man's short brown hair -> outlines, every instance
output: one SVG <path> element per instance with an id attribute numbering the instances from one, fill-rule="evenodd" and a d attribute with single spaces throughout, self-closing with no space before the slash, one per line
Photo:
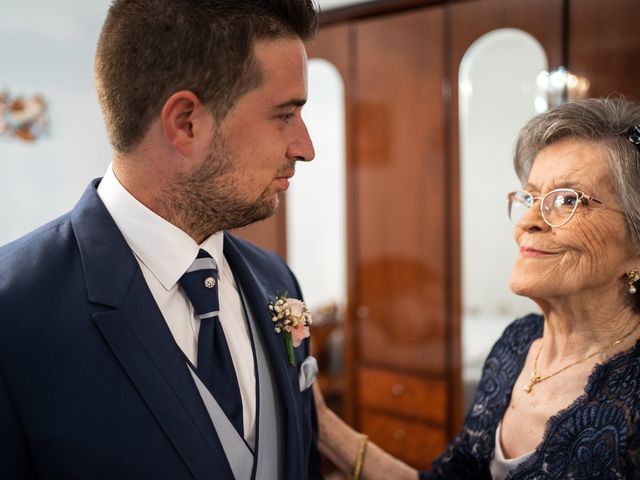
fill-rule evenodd
<path id="1" fill-rule="evenodd" d="M 114 0 L 107 15 L 97 46 L 95 68 L 97 93 L 104 114 L 110 141 L 117 151 L 126 153 L 142 140 L 153 118 L 158 115 L 167 99 L 174 93 L 181 90 L 191 90 L 212 111 L 216 119 L 222 119 L 242 95 L 261 84 L 262 72 L 254 57 L 253 48 L 255 40 L 292 37 L 297 37 L 304 41 L 312 37 L 317 29 L 318 19 L 313 0 Z"/>

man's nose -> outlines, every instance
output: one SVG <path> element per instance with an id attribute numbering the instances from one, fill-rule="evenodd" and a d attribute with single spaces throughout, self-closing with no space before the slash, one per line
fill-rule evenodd
<path id="1" fill-rule="evenodd" d="M 297 128 L 296 135 L 294 141 L 289 145 L 287 154 L 288 158 L 298 161 L 311 161 L 315 156 L 315 152 L 313 144 L 308 132 L 306 125 L 301 118 Z"/>

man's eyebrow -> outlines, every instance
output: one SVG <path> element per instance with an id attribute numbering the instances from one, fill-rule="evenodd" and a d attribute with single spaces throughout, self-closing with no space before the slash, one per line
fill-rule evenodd
<path id="1" fill-rule="evenodd" d="M 274 109 L 281 109 L 293 107 L 301 107 L 305 105 L 308 99 L 304 98 L 296 98 L 282 103 L 274 106 Z"/>

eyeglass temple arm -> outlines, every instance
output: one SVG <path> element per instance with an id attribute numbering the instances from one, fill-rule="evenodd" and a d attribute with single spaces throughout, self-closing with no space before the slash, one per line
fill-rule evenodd
<path id="1" fill-rule="evenodd" d="M 583 198 L 588 200 L 591 201 L 592 201 L 601 205 L 603 205 L 605 204 L 601 201 L 592 197 L 588 196 L 584 194 L 583 193 Z"/>

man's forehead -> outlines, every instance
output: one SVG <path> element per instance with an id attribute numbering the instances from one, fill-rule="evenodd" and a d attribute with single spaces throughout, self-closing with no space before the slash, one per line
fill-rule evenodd
<path id="1" fill-rule="evenodd" d="M 257 41 L 255 47 L 255 54 L 260 66 L 263 81 L 259 87 L 251 93 L 258 95 L 268 95 L 270 107 L 275 108 L 300 107 L 306 103 L 307 93 L 307 58 L 303 43 L 297 38 L 285 38 L 263 41 Z"/>
<path id="2" fill-rule="evenodd" d="M 291 68 L 306 67 L 307 59 L 306 51 L 303 43 L 298 37 L 287 37 L 283 38 L 256 40 L 254 43 L 254 55 L 263 67 L 277 66 L 282 67 L 289 65 Z"/>

